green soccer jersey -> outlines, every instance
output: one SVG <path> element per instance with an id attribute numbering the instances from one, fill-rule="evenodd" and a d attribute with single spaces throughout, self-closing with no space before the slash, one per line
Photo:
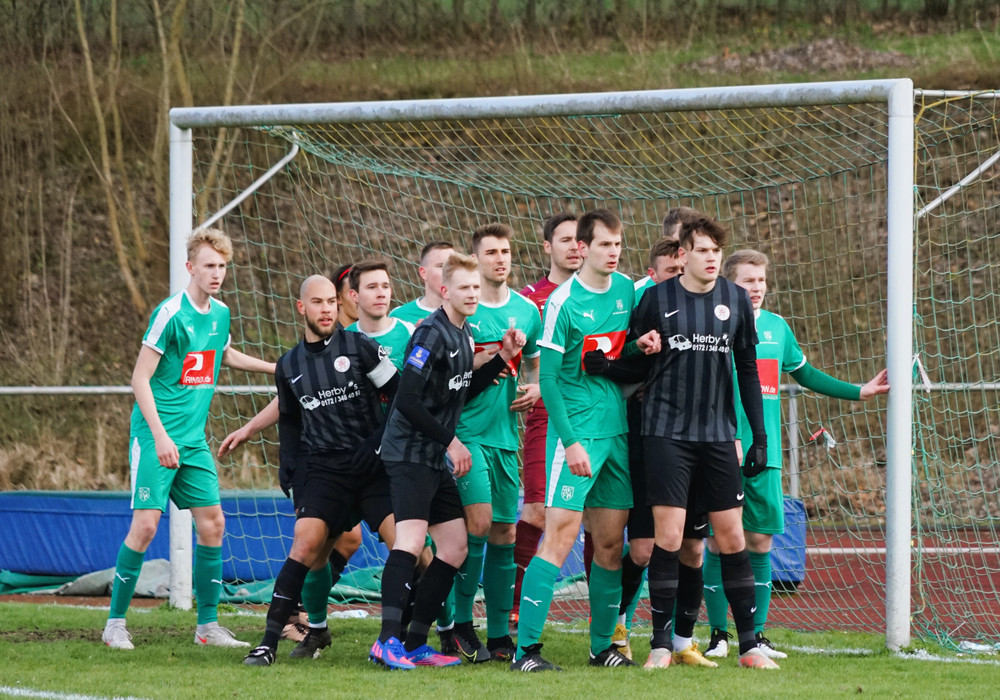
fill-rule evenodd
<path id="1" fill-rule="evenodd" d="M 168 435 L 177 445 L 195 447 L 205 443 L 205 427 L 224 351 L 229 345 L 230 311 L 225 304 L 211 297 L 208 312 L 199 311 L 192 303 L 185 290 L 165 299 L 153 313 L 142 344 L 160 353 L 160 360 L 150 382 L 158 415 Z M 131 435 L 135 437 L 151 436 L 151 430 L 136 403 L 131 416 Z"/>
<path id="2" fill-rule="evenodd" d="M 765 430 L 768 440 L 768 467 L 780 469 L 782 465 L 782 426 L 780 406 L 779 382 L 781 372 L 792 372 L 802 367 L 807 361 L 788 323 L 780 316 L 765 310 L 757 310 L 756 315 L 756 328 L 759 342 L 756 348 L 758 373 L 762 392 Z M 737 436 L 746 450 L 752 442 L 752 433 L 744 413 L 736 385 L 735 394 L 735 403 L 737 411 Z"/>
<path id="3" fill-rule="evenodd" d="M 517 328 L 525 333 L 527 340 L 520 356 L 511 362 L 512 370 L 511 375 L 499 381 L 499 385 L 492 385 L 464 407 L 456 433 L 461 441 L 508 450 L 517 451 L 519 444 L 517 414 L 509 410 L 510 403 L 515 399 L 518 380 L 516 376 L 522 358 L 533 358 L 539 355 L 537 344 L 541 334 L 541 321 L 536 305 L 525 297 L 509 289 L 507 300 L 496 306 L 481 301 L 475 314 L 466 321 L 472 332 L 476 352 L 483 350 L 499 351 L 504 333 L 511 328 Z"/>
<path id="4" fill-rule="evenodd" d="M 391 326 L 386 330 L 372 334 L 368 334 L 361 330 L 356 322 L 347 327 L 346 331 L 360 332 L 376 342 L 386 350 L 389 359 L 398 371 L 402 372 L 402 367 L 406 357 L 405 352 L 414 330 L 413 324 L 395 317 Z"/>
<path id="5" fill-rule="evenodd" d="M 590 289 L 575 274 L 551 294 L 545 306 L 542 337 L 537 344 L 562 354 L 559 376 L 560 389 L 571 426 L 578 435 L 593 438 L 613 437 L 627 432 L 625 403 L 619 386 L 605 377 L 587 375 L 583 370 L 582 360 L 584 352 L 601 349 L 610 360 L 618 358 L 625 344 L 631 311 L 634 305 L 634 283 L 624 275 L 614 272 L 607 290 Z"/>
<path id="6" fill-rule="evenodd" d="M 645 291 L 655 286 L 656 283 L 647 275 L 634 283 L 634 305 L 637 307 Z"/>
<path id="7" fill-rule="evenodd" d="M 397 318 L 406 321 L 415 327 L 437 309 L 426 307 L 421 302 L 423 298 L 418 298 L 392 310 L 389 314 L 390 317 Z"/>

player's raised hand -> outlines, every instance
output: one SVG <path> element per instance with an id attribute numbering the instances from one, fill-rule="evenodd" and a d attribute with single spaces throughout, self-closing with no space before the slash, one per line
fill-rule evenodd
<path id="1" fill-rule="evenodd" d="M 644 354 L 649 355 L 655 354 L 660 352 L 662 348 L 660 333 L 656 330 L 652 329 L 637 339 L 637 346 L 642 350 Z"/>
<path id="2" fill-rule="evenodd" d="M 591 464 L 588 454 L 580 442 L 575 442 L 565 449 L 565 462 L 571 473 L 576 476 L 588 477 L 592 477 Z"/>
<path id="3" fill-rule="evenodd" d="M 179 452 L 175 444 L 169 436 L 164 434 L 160 437 L 154 439 L 157 456 L 160 464 L 164 467 L 170 469 L 178 469 L 180 465 L 179 462 Z"/>
<path id="4" fill-rule="evenodd" d="M 226 436 L 221 443 L 217 455 L 219 458 L 230 454 L 250 438 L 252 434 L 248 427 L 244 426 Z"/>
<path id="5" fill-rule="evenodd" d="M 531 409 L 540 397 L 540 390 L 538 384 L 522 384 L 517 387 L 517 391 L 522 394 L 513 401 L 510 406 L 510 411 L 517 412 L 523 412 Z"/>
<path id="6" fill-rule="evenodd" d="M 513 328 L 509 328 L 504 334 L 502 338 L 502 346 L 500 352 L 501 357 L 506 363 L 519 355 L 527 340 L 525 333 L 523 331 Z"/>
<path id="7" fill-rule="evenodd" d="M 471 454 L 464 444 L 456 437 L 452 440 L 447 449 L 446 453 L 452 464 L 452 473 L 457 478 L 463 476 L 468 473 L 471 467 Z"/>
<path id="8" fill-rule="evenodd" d="M 887 369 L 883 369 L 871 380 L 861 387 L 860 396 L 861 400 L 866 400 L 874 396 L 888 393 L 890 389 L 888 378 L 888 373 Z"/>

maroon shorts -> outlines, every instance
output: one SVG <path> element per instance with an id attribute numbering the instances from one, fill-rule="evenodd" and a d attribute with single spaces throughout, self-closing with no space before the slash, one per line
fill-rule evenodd
<path id="1" fill-rule="evenodd" d="M 544 502 L 546 484 L 546 441 L 548 421 L 548 414 L 540 398 L 527 417 L 524 438 L 523 481 L 524 491 L 524 503 L 540 503 Z"/>

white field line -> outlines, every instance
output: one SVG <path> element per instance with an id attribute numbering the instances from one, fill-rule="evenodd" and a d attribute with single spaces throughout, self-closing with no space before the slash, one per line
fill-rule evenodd
<path id="1" fill-rule="evenodd" d="M 48 691 L 28 688 L 5 686 L 0 686 L 0 696 L 30 698 L 39 698 L 51 700 L 139 700 L 133 697 L 124 697 L 116 696 L 110 699 L 103 696 L 84 695 L 75 693 L 66 693 L 55 691 Z"/>

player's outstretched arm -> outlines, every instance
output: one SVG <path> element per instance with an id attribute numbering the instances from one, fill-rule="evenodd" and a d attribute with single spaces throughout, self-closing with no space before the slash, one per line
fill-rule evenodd
<path id="1" fill-rule="evenodd" d="M 143 345 L 136 361 L 131 380 L 131 385 L 136 402 L 152 434 L 159 463 L 166 468 L 175 469 L 179 468 L 179 453 L 174 443 L 167 433 L 159 417 L 150 381 L 159 364 L 161 355 L 150 347 Z"/>
<path id="2" fill-rule="evenodd" d="M 237 350 L 230 346 L 223 352 L 222 362 L 224 365 L 233 369 L 251 372 L 259 372 L 272 375 L 275 373 L 276 363 L 267 361 L 247 355 Z"/>
<path id="3" fill-rule="evenodd" d="M 257 433 L 276 424 L 279 418 L 278 400 L 275 396 L 270 403 L 242 427 L 231 433 L 221 442 L 217 456 L 222 457 L 231 453 L 238 447 Z"/>
<path id="4" fill-rule="evenodd" d="M 866 400 L 876 395 L 888 393 L 889 387 L 887 370 L 883 369 L 871 380 L 861 387 L 837 379 L 806 362 L 802 367 L 790 373 L 792 377 L 801 385 L 808 389 L 830 397 L 851 401 Z"/>

